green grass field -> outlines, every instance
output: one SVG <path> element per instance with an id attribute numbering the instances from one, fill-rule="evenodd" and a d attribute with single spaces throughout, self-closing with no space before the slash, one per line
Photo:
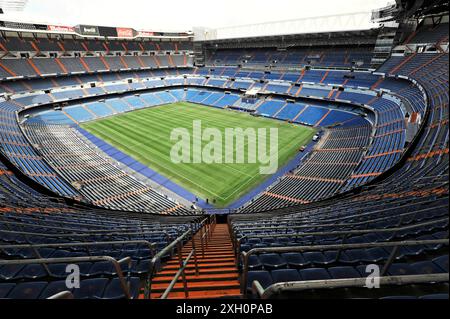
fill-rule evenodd
<path id="1" fill-rule="evenodd" d="M 172 162 L 170 154 L 172 148 L 175 143 L 169 139 L 173 128 L 187 128 L 192 135 L 193 120 L 201 120 L 203 128 L 215 128 L 224 132 L 226 128 L 278 128 L 279 135 L 278 160 L 280 168 L 290 161 L 297 153 L 300 147 L 309 143 L 316 131 L 312 128 L 294 125 L 274 120 L 252 116 L 242 113 L 217 109 L 184 102 L 145 109 L 83 124 L 82 127 L 91 133 L 109 143 L 125 153 L 203 199 L 209 199 L 216 207 L 223 208 L 236 200 L 269 177 L 260 173 L 260 164 L 176 164 Z M 202 145 L 208 144 L 203 141 Z"/>

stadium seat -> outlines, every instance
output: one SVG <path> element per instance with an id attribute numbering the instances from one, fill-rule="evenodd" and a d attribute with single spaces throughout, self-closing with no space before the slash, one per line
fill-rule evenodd
<path id="1" fill-rule="evenodd" d="M 11 283 L 0 283 L 0 299 L 6 298 L 9 293 L 15 286 L 15 284 Z"/>
<path id="2" fill-rule="evenodd" d="M 442 271 L 447 272 L 449 271 L 449 259 L 448 255 L 443 255 L 445 256 L 438 257 L 433 260 L 433 263 L 437 265 Z"/>
<path id="3" fill-rule="evenodd" d="M 125 293 L 124 293 L 119 280 L 118 278 L 114 278 L 108 285 L 102 297 L 102 299 L 125 299 Z M 140 285 L 140 281 L 139 278 L 130 278 L 129 284 L 130 286 L 130 291 L 131 297 L 132 299 L 136 299 L 138 297 Z"/>
<path id="4" fill-rule="evenodd" d="M 266 270 L 274 270 L 284 268 L 287 266 L 285 261 L 277 254 L 263 254 L 259 256 L 260 263 L 261 262 Z"/>
<path id="5" fill-rule="evenodd" d="M 47 287 L 43 290 L 39 297 L 41 299 L 47 299 L 59 293 L 67 291 L 71 292 L 74 290 L 67 288 L 67 285 L 65 279 L 64 281 L 58 281 L 50 282 Z"/>
<path id="6" fill-rule="evenodd" d="M 23 283 L 16 285 L 16 287 L 12 289 L 12 290 L 7 296 L 8 299 L 37 299 L 47 285 L 47 282 L 29 282 L 27 283 Z"/>
<path id="7" fill-rule="evenodd" d="M 309 265 L 309 262 L 306 262 L 306 261 L 300 253 L 285 253 L 281 255 L 284 260 L 286 261 L 287 265 L 291 268 L 299 269 L 304 268 L 304 267 Z"/>
<path id="8" fill-rule="evenodd" d="M 267 288 L 274 283 L 272 277 L 268 271 L 250 271 L 248 272 L 247 283 L 247 291 L 251 293 L 252 287 L 252 285 L 254 281 L 258 281 L 265 290 Z"/>
<path id="9" fill-rule="evenodd" d="M 280 270 L 275 270 L 271 272 L 271 275 L 274 283 L 288 282 L 292 282 L 301 281 L 301 278 L 297 270 L 291 269 L 282 269 Z"/>
<path id="10" fill-rule="evenodd" d="M 74 295 L 75 299 L 101 299 L 108 283 L 108 279 L 104 278 L 98 278 L 92 279 L 82 280 L 80 284 L 80 288 L 74 290 Z"/>
<path id="11" fill-rule="evenodd" d="M 345 267 L 333 267 L 328 269 L 329 274 L 330 274 L 333 279 L 337 279 L 356 278 L 360 278 L 361 274 L 356 270 L 352 267 L 347 266 Z"/>
<path id="12" fill-rule="evenodd" d="M 327 270 L 322 268 L 310 268 L 306 269 L 303 269 L 299 271 L 301 277 L 303 281 L 325 280 L 331 279 L 331 277 Z"/>

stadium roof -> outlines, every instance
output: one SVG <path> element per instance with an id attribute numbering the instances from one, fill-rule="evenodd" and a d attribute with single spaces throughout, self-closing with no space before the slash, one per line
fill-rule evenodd
<path id="1" fill-rule="evenodd" d="M 281 21 L 277 21 L 257 24 L 252 24 L 228 27 L 206 30 L 206 33 L 197 36 L 197 40 L 210 40 L 233 39 L 255 37 L 288 35 L 318 33 L 357 31 L 375 29 L 380 25 L 371 21 L 372 11 L 358 12 L 347 14 L 322 16 Z"/>
<path id="2" fill-rule="evenodd" d="M 97 25 L 133 28 L 137 30 L 172 31 L 187 31 L 196 26 L 203 26 L 220 39 L 227 38 L 265 36 L 287 34 L 363 30 L 373 28 L 370 22 L 371 11 L 386 4 L 389 0 L 346 0 L 336 5 L 336 0 L 317 0 L 307 5 L 297 0 L 280 0 L 268 7 L 265 3 L 257 0 L 248 0 L 244 2 L 237 0 L 229 0 L 216 6 L 207 0 L 191 0 L 187 6 L 184 0 L 174 0 L 169 3 L 158 3 L 157 9 L 152 1 L 140 0 L 130 0 L 124 5 L 118 6 L 110 5 L 110 1 L 104 0 L 28 0 L 28 5 L 22 13 L 12 13 L 4 17 L 5 21 L 69 26 L 80 25 Z M 158 13 L 149 17 L 148 12 Z"/>

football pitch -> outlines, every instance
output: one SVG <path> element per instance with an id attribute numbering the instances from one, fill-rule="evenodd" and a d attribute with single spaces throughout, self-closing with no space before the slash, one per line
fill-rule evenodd
<path id="1" fill-rule="evenodd" d="M 298 152 L 300 147 L 309 144 L 316 131 L 311 128 L 259 117 L 255 117 L 244 113 L 213 108 L 185 102 L 180 102 L 131 112 L 83 124 L 82 127 L 94 135 L 102 139 L 128 155 L 196 195 L 200 198 L 209 200 L 211 204 L 219 208 L 223 208 L 232 203 L 269 177 L 260 173 L 261 163 L 225 163 L 226 151 L 230 151 L 223 145 L 222 155 L 224 159 L 221 163 L 176 163 L 171 156 L 172 149 L 177 142 L 170 139 L 174 129 L 186 129 L 192 138 L 191 144 L 194 145 L 193 126 L 194 121 L 201 121 L 202 129 L 212 128 L 218 130 L 225 136 L 226 129 L 233 129 L 240 128 L 245 129 L 278 128 L 278 168 L 284 167 Z M 200 138 L 197 145 L 201 145 L 202 149 L 210 143 Z M 195 153 L 199 148 L 191 147 L 191 158 L 195 158 Z M 248 145 L 244 144 L 245 150 L 244 154 L 248 154 Z M 266 134 L 268 141 L 270 132 Z M 267 153 L 270 150 L 267 143 Z M 234 152 L 242 151 L 238 149 Z"/>

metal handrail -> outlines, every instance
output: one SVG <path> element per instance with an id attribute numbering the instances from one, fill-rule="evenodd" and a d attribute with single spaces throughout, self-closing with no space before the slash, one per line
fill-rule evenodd
<path id="1" fill-rule="evenodd" d="M 122 271 L 121 264 L 128 263 L 128 268 L 130 272 L 131 268 L 131 263 L 132 261 L 130 257 L 127 257 L 118 261 L 111 257 L 105 256 L 97 257 L 85 257 L 63 258 L 32 259 L 14 260 L 0 260 L 0 266 L 7 265 L 18 265 L 41 264 L 45 265 L 50 264 L 66 264 L 73 263 L 94 262 L 107 261 L 112 263 L 118 276 L 122 289 L 127 299 L 131 299 L 131 295 L 129 283 L 127 284 Z"/>
<path id="2" fill-rule="evenodd" d="M 179 256 L 182 256 L 182 245 L 185 240 L 189 238 L 193 238 L 193 232 L 191 228 L 190 230 L 186 231 L 183 235 L 179 237 L 169 245 L 162 250 L 154 256 L 150 263 L 150 270 L 149 274 L 146 279 L 145 290 L 144 295 L 147 300 L 150 296 L 152 280 L 157 271 L 156 267 L 161 261 L 166 254 L 171 253 L 173 248 L 177 247 Z M 187 287 L 187 284 L 184 277 L 184 286 Z M 196 264 L 196 269 L 198 273 L 198 264 Z"/>
<path id="3" fill-rule="evenodd" d="M 361 225 L 391 219 L 394 217 L 405 217 L 427 211 L 442 208 L 448 208 L 448 205 L 442 205 L 440 206 L 432 207 L 405 213 L 393 216 L 388 216 L 352 223 L 326 224 L 312 224 L 309 226 L 307 225 L 295 226 L 292 224 L 301 223 L 305 222 L 301 220 L 283 219 L 272 220 L 272 221 L 285 226 L 274 226 L 270 227 L 266 226 L 261 226 L 257 227 L 244 225 L 244 226 L 237 225 L 233 225 L 233 230 L 238 231 L 266 230 L 269 229 L 283 229 L 287 228 L 294 229 L 311 228 L 316 227 L 339 226 L 346 226 Z M 374 213 L 369 213 L 347 217 L 347 216 L 341 219 L 337 218 L 328 220 L 328 219 L 324 221 L 330 223 L 328 222 L 336 221 L 344 219 L 349 219 L 353 217 L 358 217 L 365 216 L 373 214 L 379 214 L 379 211 Z M 398 209 L 402 207 L 393 207 L 391 210 Z M 318 222 L 322 222 L 319 219 Z"/>
<path id="4" fill-rule="evenodd" d="M 74 299 L 74 295 L 69 291 L 63 291 L 48 298 L 46 299 L 51 300 L 69 299 Z"/>
<path id="5" fill-rule="evenodd" d="M 366 287 L 366 278 L 352 278 L 348 279 L 322 280 L 295 282 L 276 283 L 265 289 L 262 286 L 257 280 L 252 283 L 252 292 L 260 298 L 263 299 L 269 299 L 276 295 L 286 292 L 300 292 L 305 290 L 318 289 L 341 288 L 362 288 Z M 443 283 L 449 281 L 449 273 L 444 273 L 442 274 L 416 275 L 402 276 L 395 276 L 379 277 L 380 285 L 394 285 L 419 284 L 432 282 L 435 283 Z"/>
<path id="6" fill-rule="evenodd" d="M 91 236 L 100 236 L 111 237 L 115 235 L 125 236 L 146 235 L 164 235 L 169 242 L 171 238 L 167 232 L 153 232 L 121 233 L 117 233 L 111 232 L 103 234 L 55 234 L 39 233 L 16 231 L 0 230 L 0 233 L 15 234 L 27 236 L 36 236 L 52 238 L 56 237 L 59 238 L 74 238 L 72 237 L 81 238 L 87 238 Z"/>
<path id="7" fill-rule="evenodd" d="M 185 276 L 185 270 L 190 260 L 196 253 L 195 249 L 193 249 L 187 258 L 183 261 L 181 266 L 175 276 L 172 280 L 168 287 L 163 294 L 160 299 L 167 299 L 168 296 L 178 281 L 180 277 L 181 276 Z M 187 286 L 184 286 L 185 294 L 186 298 L 190 297 L 189 296 L 189 291 L 187 290 Z M 183 284 L 186 279 L 184 277 L 183 279 Z"/>
<path id="8" fill-rule="evenodd" d="M 204 259 L 205 255 L 205 248 L 207 248 L 209 243 L 209 239 L 210 241 L 217 222 L 216 217 L 214 214 L 213 216 L 209 216 L 207 220 L 207 223 L 205 223 L 204 227 L 200 229 L 200 236 L 201 242 L 202 256 Z M 205 228 L 205 230 L 202 229 Z"/>
<path id="9" fill-rule="evenodd" d="M 324 206 L 314 206 L 308 210 L 300 211 L 296 213 L 292 212 L 286 214 L 280 215 L 274 215 L 269 219 L 286 220 L 292 220 L 292 217 L 301 218 L 309 218 L 312 216 L 320 215 L 321 216 L 325 215 L 331 212 L 335 212 L 335 210 L 331 210 L 327 205 L 328 210 L 326 211 L 321 210 Z M 364 216 L 374 214 L 378 214 L 395 209 L 400 208 L 405 208 L 412 207 L 415 205 L 410 203 L 410 200 L 405 200 L 404 203 L 400 200 L 395 207 L 390 207 L 371 211 L 367 212 L 363 212 L 364 208 L 362 207 L 355 209 L 353 205 L 346 205 L 339 207 L 339 211 L 345 211 L 350 206 L 354 208 L 355 212 L 361 211 L 360 213 L 356 213 L 349 215 L 342 216 L 344 219 L 347 218 Z M 259 220 L 262 218 L 238 218 L 235 222 L 242 223 L 248 223 L 255 222 L 255 220 Z M 422 205 L 427 203 L 434 202 L 434 200 L 426 200 L 415 203 L 418 205 Z M 441 198 L 448 198 L 448 196 Z M 308 212 L 308 215 L 304 214 Z"/>
<path id="10" fill-rule="evenodd" d="M 14 221 L 4 220 L 4 218 L 0 217 L 2 224 L 22 226 L 30 227 L 31 226 L 37 227 L 38 226 L 45 229 L 52 229 L 64 231 L 69 232 L 76 232 L 81 230 L 78 229 L 63 227 L 50 226 L 46 225 L 34 224 L 18 222 Z M 141 225 L 142 226 L 118 227 L 114 226 L 114 233 L 124 232 L 129 231 L 148 231 L 149 229 L 156 228 L 149 225 L 145 227 Z M 111 233 L 111 229 L 82 229 L 83 233 L 90 234 L 94 234 Z M 164 230 L 174 228 L 174 227 L 169 226 L 167 227 L 162 227 Z M 81 227 L 84 225 L 72 223 Z M 94 224 L 89 226 L 95 226 Z"/>
<path id="11" fill-rule="evenodd" d="M 352 235 L 361 235 L 371 233 L 396 233 L 401 231 L 413 229 L 421 227 L 440 223 L 448 220 L 450 218 L 446 217 L 445 218 L 403 227 L 380 229 L 353 230 L 342 231 L 322 232 L 315 232 L 293 233 L 289 233 L 289 236 L 296 238 L 302 237 L 313 236 L 335 236 L 340 235 L 346 238 Z M 277 238 L 286 237 L 286 234 L 272 234 L 270 235 L 260 235 L 244 236 L 238 239 L 237 240 L 235 249 L 236 255 L 240 255 L 238 250 L 243 239 L 250 238 Z"/>
<path id="12" fill-rule="evenodd" d="M 367 226 L 370 224 L 385 221 L 391 220 L 393 216 L 364 221 L 351 223 L 317 224 L 302 225 L 300 226 L 286 224 L 283 226 L 263 226 L 256 228 L 233 229 L 236 232 L 263 231 L 269 230 L 279 234 L 282 233 L 288 234 L 289 231 L 292 231 L 306 229 L 317 229 L 330 227 L 339 228 L 347 227 L 351 230 L 357 230 L 353 227 L 362 226 Z M 402 225 L 404 218 L 411 216 L 415 217 L 419 213 L 426 211 L 433 210 L 436 208 L 430 208 L 424 210 L 408 213 L 396 215 L 395 218 L 401 218 L 397 223 L 397 227 Z"/>
<path id="13" fill-rule="evenodd" d="M 354 244 L 327 245 L 286 247 L 274 248 L 257 248 L 253 249 L 248 252 L 244 252 L 241 254 L 243 261 L 242 281 L 241 290 L 244 295 L 247 295 L 247 285 L 249 262 L 249 256 L 260 253 L 285 253 L 298 252 L 313 251 L 334 250 L 338 250 L 338 254 L 335 256 L 338 261 L 341 250 L 352 249 L 394 247 L 394 248 L 384 266 L 381 275 L 384 276 L 397 255 L 399 248 L 403 246 L 434 245 L 449 245 L 449 239 L 442 239 L 440 240 L 405 241 L 399 242 L 382 242 L 376 243 Z"/>
<path id="14" fill-rule="evenodd" d="M 199 274 L 197 251 L 195 243 L 194 229 L 192 228 L 186 232 L 154 257 L 150 264 L 150 272 L 147 281 L 144 294 L 146 299 L 150 298 L 152 279 L 156 273 L 156 266 L 166 254 L 170 252 L 175 247 L 177 247 L 178 253 L 178 257 L 180 268 L 163 296 L 165 299 L 181 276 L 182 278 L 184 291 L 187 299 L 189 294 L 188 290 L 185 270 L 190 260 L 194 257 L 194 266 L 196 275 Z M 209 217 L 202 220 L 199 224 L 199 228 L 201 243 L 201 249 L 204 257 L 205 244 L 204 239 L 207 234 L 211 233 L 211 224 L 215 222 L 215 217 L 212 223 Z M 192 249 L 187 259 L 183 262 L 182 253 L 182 243 L 190 237 L 192 245 Z"/>
<path id="15" fill-rule="evenodd" d="M 84 243 L 66 243 L 60 244 L 56 243 L 52 244 L 40 244 L 32 245 L 28 244 L 14 245 L 0 245 L 0 251 L 6 249 L 16 249 L 31 248 L 34 253 L 36 258 L 43 259 L 38 250 L 40 248 L 62 248 L 69 247 L 67 248 L 78 247 L 92 247 L 106 245 L 113 245 L 136 244 L 140 244 L 147 245 L 150 250 L 151 256 L 155 256 L 156 247 L 156 243 L 151 243 L 147 241 L 139 240 L 141 241 L 116 241 L 106 242 Z M 49 273 L 51 273 L 48 268 L 44 264 L 44 266 Z"/>
<path id="16" fill-rule="evenodd" d="M 300 213 L 307 214 L 310 210 L 314 209 L 329 208 L 332 198 L 328 198 L 321 201 L 309 204 L 302 208 L 301 206 L 293 206 L 282 208 L 273 211 L 255 212 L 258 214 L 254 216 L 247 214 L 239 214 L 235 216 L 240 220 L 245 221 L 253 221 L 257 218 L 261 218 L 265 215 L 270 215 L 270 217 L 282 217 L 289 216 L 295 214 L 302 214 Z M 345 197 L 348 199 L 356 198 L 362 195 L 354 195 Z M 365 188 L 373 188 L 376 186 L 368 186 Z M 449 183 L 447 181 L 444 185 Z M 385 200 L 390 200 L 389 198 Z M 448 197 L 448 195 L 445 196 Z M 354 207 L 354 205 L 351 206 Z"/>
<path id="17" fill-rule="evenodd" d="M 68 221 L 66 213 L 53 213 L 41 212 L 40 216 L 32 213 L 24 212 L 19 213 L 15 211 L 12 216 L 8 215 L 3 218 L 9 218 L 11 219 L 19 217 L 22 219 L 24 218 L 28 220 L 38 220 L 42 221 L 41 216 L 54 218 L 57 221 L 62 224 L 75 225 L 83 225 L 83 223 L 88 222 L 88 225 L 98 225 L 102 226 L 106 224 L 111 225 L 115 225 L 123 227 L 130 226 L 143 226 L 147 225 L 151 222 L 157 222 L 157 220 L 151 219 L 135 219 L 127 220 L 127 223 L 121 223 L 120 218 L 113 216 L 109 216 L 110 218 L 104 220 L 99 224 L 94 222 L 97 220 L 92 215 L 97 215 L 103 216 L 102 212 L 88 212 L 85 214 L 75 212 L 69 210 L 68 213 L 74 215 L 75 219 Z"/>

